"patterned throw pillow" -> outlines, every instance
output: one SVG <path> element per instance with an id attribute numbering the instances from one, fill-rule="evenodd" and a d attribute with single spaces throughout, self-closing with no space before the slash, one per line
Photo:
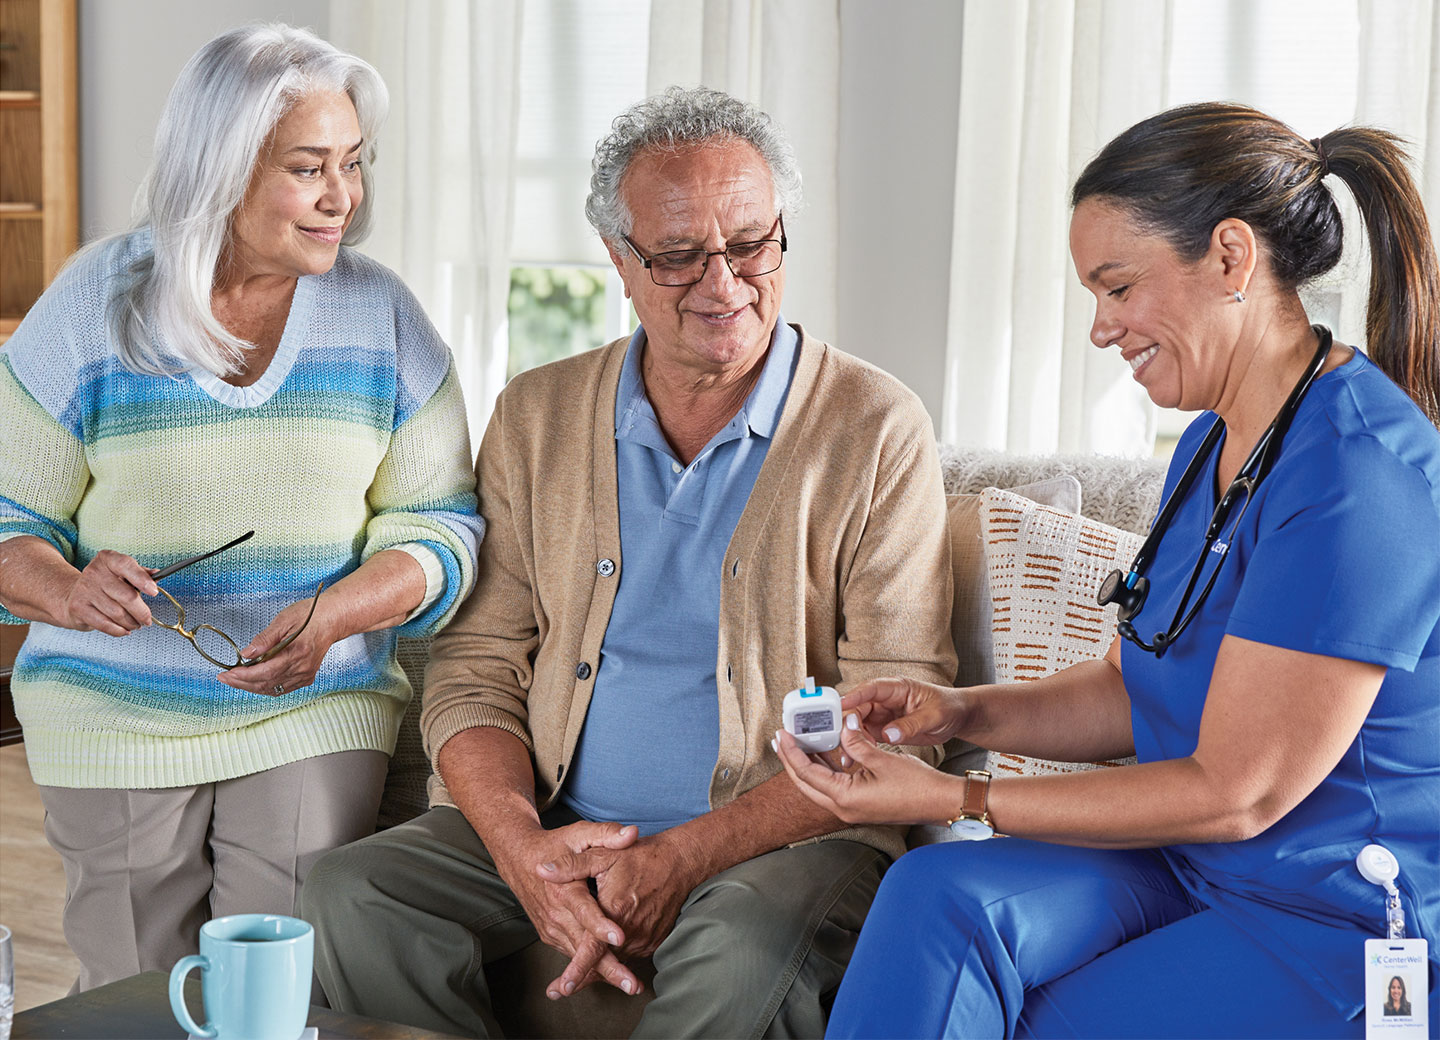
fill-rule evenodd
<path id="1" fill-rule="evenodd" d="M 953 575 L 952 636 L 958 658 L 955 686 L 981 685 L 995 682 L 992 636 L 992 611 L 985 556 L 980 527 L 980 493 L 947 495 L 947 506 Z M 1080 482 L 1070 474 L 1062 475 L 1007 489 L 1034 502 L 1076 513 L 1080 509 L 1081 489 Z"/>
<path id="2" fill-rule="evenodd" d="M 1101 658 L 1116 634 L 1116 607 L 1101 608 L 1096 602 L 1096 590 L 1110 570 L 1128 567 L 1144 538 L 995 488 L 981 494 L 980 517 L 993 610 L 994 659 L 997 683 L 1021 682 L 1048 676 L 1080 661 Z M 991 751 L 985 768 L 998 775 L 1046 775 L 1128 763 L 1135 759 L 1093 763 L 1058 762 Z"/>

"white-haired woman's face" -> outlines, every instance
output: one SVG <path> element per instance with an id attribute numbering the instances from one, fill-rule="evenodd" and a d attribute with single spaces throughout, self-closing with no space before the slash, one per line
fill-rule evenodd
<path id="1" fill-rule="evenodd" d="M 241 206 L 234 218 L 231 247 L 231 275 L 241 278 L 271 275 L 294 277 L 325 273 L 333 266 L 344 233 L 363 197 L 360 164 L 362 137 L 353 103 L 344 93 L 317 93 L 300 100 L 281 118 L 261 153 Z"/>

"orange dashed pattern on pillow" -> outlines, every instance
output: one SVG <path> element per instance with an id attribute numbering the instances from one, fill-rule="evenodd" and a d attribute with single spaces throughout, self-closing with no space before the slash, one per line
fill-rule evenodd
<path id="1" fill-rule="evenodd" d="M 987 489 L 981 494 L 980 517 L 993 610 L 994 662 L 998 683 L 1034 680 L 1104 654 L 1116 631 L 1115 607 L 1101 608 L 1094 596 L 1104 576 L 1117 567 L 1127 567 L 1142 542 L 1142 537 L 996 489 Z M 1089 763 L 1057 762 L 991 751 L 986 767 L 997 774 L 1034 775 L 1076 771 L 1132 761 Z"/>

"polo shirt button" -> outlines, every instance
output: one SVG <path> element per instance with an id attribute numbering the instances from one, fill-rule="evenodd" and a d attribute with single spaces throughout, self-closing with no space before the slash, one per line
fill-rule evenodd
<path id="1" fill-rule="evenodd" d="M 616 568 L 614 562 L 610 559 L 606 558 L 598 561 L 596 565 L 596 569 L 599 575 L 603 577 L 611 577 L 615 572 Z"/>
<path id="2" fill-rule="evenodd" d="M 672 461 L 672 470 L 676 475 L 682 472 L 684 467 L 677 461 Z"/>
<path id="3" fill-rule="evenodd" d="M 731 772 L 729 768 L 722 769 L 722 780 L 728 780 Z"/>
<path id="4" fill-rule="evenodd" d="M 591 674 L 591 668 L 589 664 L 585 662 L 580 662 L 575 669 L 575 674 L 578 679 L 583 680 L 588 679 Z"/>

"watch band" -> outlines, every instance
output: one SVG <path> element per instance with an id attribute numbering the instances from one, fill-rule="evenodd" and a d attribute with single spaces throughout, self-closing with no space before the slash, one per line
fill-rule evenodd
<path id="1" fill-rule="evenodd" d="M 988 822 L 988 792 L 992 774 L 984 770 L 966 770 L 964 794 L 961 810 L 957 817 L 969 817 Z"/>

